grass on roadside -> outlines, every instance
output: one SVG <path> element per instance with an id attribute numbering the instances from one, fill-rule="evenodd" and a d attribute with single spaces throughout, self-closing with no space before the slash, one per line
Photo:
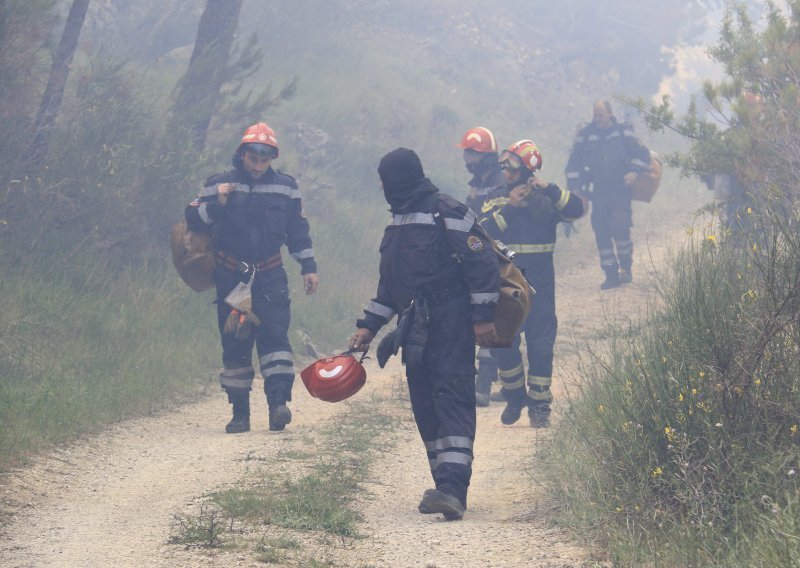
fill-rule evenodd
<path id="1" fill-rule="evenodd" d="M 10 466 L 47 444 L 62 442 L 116 420 L 161 410 L 180 399 L 197 394 L 214 382 L 216 335 L 207 297 L 188 294 L 165 264 L 138 272 L 130 271 L 111 279 L 103 278 L 102 259 L 85 259 L 96 271 L 48 272 L 48 279 L 37 278 L 38 269 L 7 271 L 0 268 L 0 414 L 4 425 L 0 432 L 0 469 Z M 79 273 L 89 275 L 80 280 L 75 275 Z"/>
<path id="2" fill-rule="evenodd" d="M 584 365 L 585 385 L 570 407 L 546 458 L 549 478 L 564 502 L 562 522 L 609 550 L 616 566 L 797 566 L 800 555 L 800 524 L 797 515 L 800 504 L 800 358 L 800 304 L 796 298 L 800 283 L 800 238 L 795 229 L 798 219 L 769 218 L 745 240 L 712 233 L 693 237 L 665 276 L 660 289 L 661 307 L 652 306 L 647 317 L 635 329 L 608 332 L 611 340 Z"/>
<path id="3" fill-rule="evenodd" d="M 400 406 L 394 398 L 374 398 L 368 402 L 350 402 L 344 411 L 319 427 L 315 440 L 296 440 L 304 449 L 284 449 L 279 460 L 257 462 L 258 466 L 233 486 L 204 496 L 198 512 L 191 514 L 176 514 L 170 542 L 205 547 L 228 546 L 237 549 L 248 548 L 262 562 L 286 565 L 330 565 L 319 561 L 318 552 L 309 557 L 304 544 L 321 536 L 325 543 L 332 537 L 343 543 L 361 536 L 358 531 L 359 515 L 355 506 L 369 476 L 369 468 L 379 454 L 385 452 L 398 421 L 394 411 Z M 270 536 L 253 537 L 265 527 L 269 527 Z"/>

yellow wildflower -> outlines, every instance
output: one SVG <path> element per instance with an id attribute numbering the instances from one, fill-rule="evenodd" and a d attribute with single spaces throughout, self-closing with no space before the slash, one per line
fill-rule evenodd
<path id="1" fill-rule="evenodd" d="M 658 466 L 652 470 L 651 475 L 654 478 L 660 477 L 663 473 L 663 471 L 661 467 Z"/>
<path id="2" fill-rule="evenodd" d="M 790 430 L 793 436 L 797 434 L 798 430 L 798 428 L 797 424 L 795 424 L 790 427 Z"/>

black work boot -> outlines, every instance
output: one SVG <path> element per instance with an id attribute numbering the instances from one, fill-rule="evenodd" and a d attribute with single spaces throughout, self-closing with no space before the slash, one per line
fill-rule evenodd
<path id="1" fill-rule="evenodd" d="M 620 277 L 619 273 L 616 269 L 613 271 L 607 271 L 605 280 L 601 283 L 600 288 L 602 290 L 606 290 L 615 288 L 620 286 Z"/>
<path id="2" fill-rule="evenodd" d="M 273 405 L 269 405 L 269 431 L 280 431 L 284 430 L 286 425 L 290 423 L 292 419 L 292 414 L 290 409 L 284 404 L 277 404 Z"/>
<path id="3" fill-rule="evenodd" d="M 632 282 L 632 272 L 630 267 L 626 269 L 620 269 L 619 274 L 619 281 L 620 285 L 628 284 Z"/>
<path id="4" fill-rule="evenodd" d="M 520 402 L 513 402 L 509 401 L 506 406 L 501 415 L 501 422 L 506 425 L 511 425 L 517 422 L 520 418 L 524 404 Z"/>
<path id="5" fill-rule="evenodd" d="M 443 514 L 446 519 L 450 521 L 462 519 L 465 511 L 465 507 L 458 498 L 454 496 L 436 489 L 429 489 L 424 492 L 421 502 L 418 507 L 419 512 L 423 514 L 432 514 L 439 513 Z"/>
<path id="6" fill-rule="evenodd" d="M 226 426 L 226 433 L 242 433 L 250 430 L 250 416 L 249 391 L 244 392 L 229 392 L 228 396 L 233 408 L 233 416 L 231 420 Z"/>
<path id="7" fill-rule="evenodd" d="M 531 428 L 548 428 L 550 424 L 550 407 L 548 403 L 539 403 L 537 404 L 532 404 L 528 406 L 528 415 Z"/>

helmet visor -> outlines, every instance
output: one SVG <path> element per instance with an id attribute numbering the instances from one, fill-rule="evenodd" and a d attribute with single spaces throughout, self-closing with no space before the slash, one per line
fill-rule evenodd
<path id="1" fill-rule="evenodd" d="M 499 164 L 502 169 L 519 170 L 523 165 L 521 158 L 515 154 L 505 149 L 500 155 L 498 159 Z"/>
<path id="2" fill-rule="evenodd" d="M 272 146 L 260 143 L 246 143 L 241 146 L 242 152 L 250 153 L 260 157 L 276 158 L 277 153 L 276 149 Z"/>

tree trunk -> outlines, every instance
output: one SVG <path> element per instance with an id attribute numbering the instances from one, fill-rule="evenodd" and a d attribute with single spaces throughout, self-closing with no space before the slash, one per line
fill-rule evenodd
<path id="1" fill-rule="evenodd" d="M 55 123 L 63 98 L 65 87 L 69 74 L 71 62 L 77 47 L 78 41 L 88 8 L 90 0 L 73 0 L 62 36 L 54 58 L 48 81 L 35 122 L 34 135 L 23 158 L 27 173 L 32 173 L 40 169 L 46 156 L 48 147 L 49 131 Z"/>
<path id="2" fill-rule="evenodd" d="M 191 131 L 195 147 L 199 150 L 204 147 L 209 124 L 219 104 L 220 89 L 224 81 L 225 73 L 243 0 L 207 0 L 206 7 L 200 19 L 196 41 L 186 75 L 183 80 L 175 105 L 175 119 L 183 126 L 188 127 Z"/>

